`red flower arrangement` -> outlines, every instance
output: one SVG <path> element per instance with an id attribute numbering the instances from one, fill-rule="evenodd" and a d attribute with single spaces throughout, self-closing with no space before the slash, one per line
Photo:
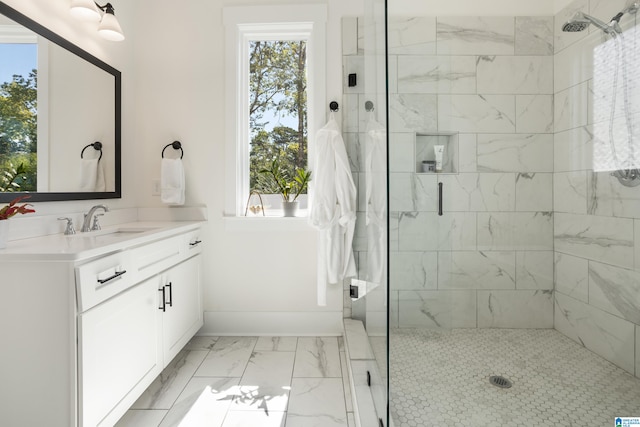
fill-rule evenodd
<path id="1" fill-rule="evenodd" d="M 31 196 L 21 196 L 13 200 L 7 205 L 0 209 L 0 220 L 6 220 L 17 214 L 24 214 L 33 213 L 36 211 L 33 209 L 29 209 L 33 205 L 25 203 L 19 206 L 18 203 L 25 199 L 29 198 Z"/>

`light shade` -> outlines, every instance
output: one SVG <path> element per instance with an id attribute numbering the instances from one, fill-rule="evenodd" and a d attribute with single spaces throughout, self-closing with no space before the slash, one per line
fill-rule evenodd
<path id="1" fill-rule="evenodd" d="M 78 19 L 85 21 L 99 22 L 102 14 L 101 14 L 96 4 L 93 0 L 71 0 L 71 6 L 70 11 L 71 15 Z"/>
<path id="2" fill-rule="evenodd" d="M 108 5 L 101 22 L 98 28 L 98 33 L 104 38 L 111 41 L 121 41 L 125 39 L 125 37 L 123 33 L 119 23 L 113 13 L 113 9 L 108 7 Z"/>

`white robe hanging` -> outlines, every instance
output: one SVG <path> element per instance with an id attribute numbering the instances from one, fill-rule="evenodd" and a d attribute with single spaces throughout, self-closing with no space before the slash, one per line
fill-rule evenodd
<path id="1" fill-rule="evenodd" d="M 374 119 L 373 112 L 369 112 L 367 120 L 365 147 L 366 196 L 367 261 L 366 280 L 372 283 L 367 286 L 374 287 L 386 283 L 386 201 L 387 195 L 386 172 L 386 129 Z"/>
<path id="2" fill-rule="evenodd" d="M 343 139 L 337 123 L 332 114 L 327 124 L 317 132 L 315 142 L 315 158 L 312 181 L 313 189 L 313 197 L 309 220 L 310 224 L 320 230 L 318 238 L 318 260 L 317 293 L 318 305 L 326 306 L 327 285 L 339 283 L 346 277 L 355 276 L 356 272 L 352 244 L 356 219 L 356 187 L 353 180 Z"/>

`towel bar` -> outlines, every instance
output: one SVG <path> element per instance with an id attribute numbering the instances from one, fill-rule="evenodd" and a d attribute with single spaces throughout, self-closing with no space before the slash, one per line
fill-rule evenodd
<path id="1" fill-rule="evenodd" d="M 87 145 L 82 149 L 81 154 L 81 158 L 83 158 L 84 151 L 89 147 L 93 147 L 96 151 L 100 151 L 100 155 L 98 160 L 101 160 L 102 156 L 102 143 L 98 141 L 95 142 Z"/>
<path id="2" fill-rule="evenodd" d="M 177 150 L 181 150 L 181 154 L 180 158 L 182 159 L 184 154 L 184 150 L 182 149 L 181 142 L 179 141 L 175 141 L 169 144 L 168 144 L 163 148 L 161 156 L 164 158 L 164 152 L 170 145 L 173 149 Z"/>

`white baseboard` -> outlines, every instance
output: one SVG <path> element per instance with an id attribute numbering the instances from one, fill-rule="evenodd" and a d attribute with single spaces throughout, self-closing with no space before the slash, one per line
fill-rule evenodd
<path id="1" fill-rule="evenodd" d="M 197 334 L 203 336 L 341 336 L 343 332 L 343 315 L 341 311 L 329 312 L 204 312 L 204 326 Z"/>

